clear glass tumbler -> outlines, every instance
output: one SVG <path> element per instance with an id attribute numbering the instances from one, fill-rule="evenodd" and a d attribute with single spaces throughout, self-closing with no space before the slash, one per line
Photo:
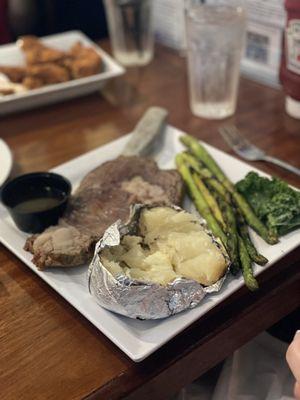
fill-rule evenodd
<path id="1" fill-rule="evenodd" d="M 199 0 L 187 0 L 185 6 L 187 45 L 188 73 L 190 93 L 190 106 L 194 115 L 210 119 L 223 119 L 235 113 L 236 104 L 240 70 L 240 62 L 244 47 L 246 18 L 244 9 L 239 1 L 210 1 L 204 4 Z"/>
<path id="2" fill-rule="evenodd" d="M 125 66 L 136 66 L 148 64 L 153 57 L 153 42 L 154 44 L 152 21 L 152 0 L 105 0 L 105 6 L 114 56 L 119 62 Z"/>

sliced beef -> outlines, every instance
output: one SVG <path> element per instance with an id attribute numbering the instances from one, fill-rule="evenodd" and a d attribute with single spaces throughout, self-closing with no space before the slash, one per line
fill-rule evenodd
<path id="1" fill-rule="evenodd" d="M 40 234 L 31 236 L 27 239 L 24 249 L 33 253 L 33 261 L 39 269 L 58 266 L 67 267 L 76 266 L 89 262 L 93 254 L 95 243 L 103 234 L 107 227 L 119 219 L 125 222 L 129 215 L 130 204 L 140 203 L 181 204 L 183 185 L 180 175 L 174 170 L 160 170 L 154 160 L 138 156 L 128 157 L 122 156 L 114 160 L 107 162 L 87 174 L 74 194 L 64 215 L 59 221 L 58 225 L 50 227 Z"/>

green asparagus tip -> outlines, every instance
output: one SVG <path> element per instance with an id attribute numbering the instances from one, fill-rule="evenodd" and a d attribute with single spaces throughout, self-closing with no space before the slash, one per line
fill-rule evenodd
<path id="1" fill-rule="evenodd" d="M 257 281 L 253 276 L 249 277 L 250 276 L 246 277 L 244 274 L 245 285 L 246 283 L 247 288 L 251 291 L 255 291 L 259 289 L 259 286 Z"/>
<path id="2" fill-rule="evenodd" d="M 187 142 L 189 142 L 190 136 L 188 135 L 184 135 L 180 136 L 180 141 L 184 144 Z"/>
<path id="3" fill-rule="evenodd" d="M 258 254 L 253 261 L 259 265 L 263 266 L 268 263 L 268 259 L 262 255 L 260 254 Z"/>
<path id="4" fill-rule="evenodd" d="M 269 232 L 267 240 L 267 243 L 273 245 L 278 243 L 279 242 L 279 238 L 278 238 L 277 234 L 274 233 L 276 232 Z"/>
<path id="5" fill-rule="evenodd" d="M 183 153 L 177 153 L 175 157 L 175 162 L 177 166 L 178 167 L 179 167 L 183 161 Z"/>
<path id="6" fill-rule="evenodd" d="M 198 146 L 198 140 L 192 136 L 190 135 L 182 135 L 180 138 L 180 140 L 184 145 L 188 147 L 190 146 L 194 143 L 196 143 Z"/>

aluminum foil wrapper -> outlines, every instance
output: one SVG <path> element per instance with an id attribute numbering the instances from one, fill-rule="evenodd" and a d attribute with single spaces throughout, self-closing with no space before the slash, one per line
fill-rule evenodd
<path id="1" fill-rule="evenodd" d="M 105 248 L 119 245 L 122 237 L 127 234 L 134 233 L 138 223 L 140 214 L 142 209 L 149 206 L 141 205 L 137 204 L 132 207 L 129 222 L 125 224 L 118 221 L 109 227 L 96 245 L 93 259 L 89 267 L 88 274 L 88 284 L 90 293 L 96 298 L 98 303 L 103 307 L 114 312 L 131 318 L 140 319 L 161 319 L 178 313 L 184 310 L 196 307 L 208 293 L 219 292 L 226 277 L 227 273 L 218 281 L 214 284 L 206 287 L 193 280 L 182 278 L 177 279 L 165 286 L 153 283 L 147 283 L 132 279 L 125 275 L 121 275 L 114 277 L 105 267 L 102 263 L 100 257 L 101 251 Z M 210 235 L 215 244 L 221 249 L 223 253 L 229 268 L 230 261 L 226 253 L 218 240 L 205 228 L 206 232 Z M 172 206 L 176 210 L 182 210 L 180 207 Z M 199 223 L 203 224 L 203 220 L 199 219 Z"/>

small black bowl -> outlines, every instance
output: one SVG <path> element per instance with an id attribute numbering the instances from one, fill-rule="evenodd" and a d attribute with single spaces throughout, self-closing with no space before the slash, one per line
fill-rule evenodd
<path id="1" fill-rule="evenodd" d="M 67 179 L 60 175 L 54 173 L 44 172 L 37 172 L 19 176 L 5 184 L 2 189 L 1 196 L 2 203 L 4 204 L 18 228 L 24 232 L 33 233 L 37 233 L 41 232 L 50 225 L 55 225 L 60 217 L 66 209 L 67 204 L 71 191 L 71 184 Z"/>

